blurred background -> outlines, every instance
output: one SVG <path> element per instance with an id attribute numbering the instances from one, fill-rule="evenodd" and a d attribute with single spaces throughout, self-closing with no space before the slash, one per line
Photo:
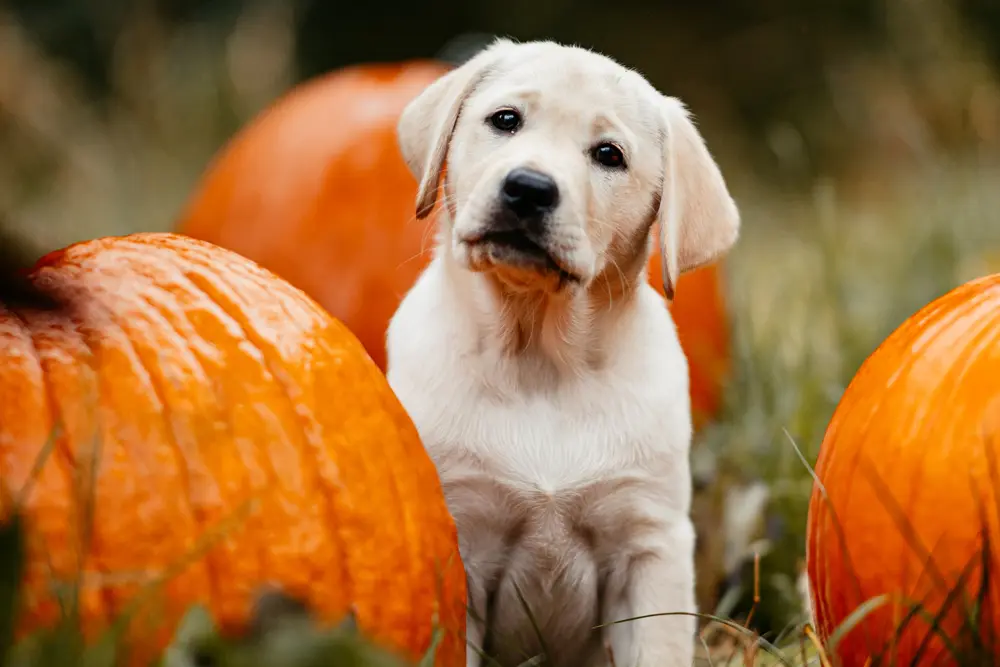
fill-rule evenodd
<path id="1" fill-rule="evenodd" d="M 595 48 L 644 73 L 655 85 L 689 104 L 744 213 L 744 237 L 724 264 L 733 364 L 722 411 L 697 437 L 694 456 L 702 609 L 741 619 L 750 614 L 755 577 L 761 593 L 751 624 L 774 635 L 803 621 L 800 572 L 810 475 L 829 415 L 859 365 L 890 331 L 921 306 L 967 279 L 1000 270 L 1000 4 L 994 0 L 667 0 L 424 1 L 216 0 L 8 0 L 0 6 L 0 220 L 42 252 L 93 236 L 170 229 L 214 153 L 245 123 L 300 81 L 347 65 L 426 58 L 461 60 L 491 35 L 554 39 Z"/>

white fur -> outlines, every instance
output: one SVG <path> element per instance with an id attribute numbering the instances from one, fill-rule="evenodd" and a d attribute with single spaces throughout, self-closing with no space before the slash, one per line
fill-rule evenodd
<path id="1" fill-rule="evenodd" d="M 421 184 L 417 207 L 422 216 L 434 206 L 443 165 L 447 172 L 436 256 L 400 305 L 387 336 L 389 382 L 412 417 L 439 472 L 458 531 L 469 584 L 468 642 L 478 648 L 489 633 L 491 651 L 501 665 L 513 667 L 547 648 L 549 665 L 572 667 L 606 666 L 609 647 L 617 667 L 685 667 L 692 662 L 696 620 L 690 615 L 660 616 L 592 629 L 596 625 L 648 614 L 694 611 L 694 532 L 689 517 L 691 485 L 688 457 L 691 435 L 687 364 L 665 303 L 644 280 L 652 224 L 658 220 L 663 230 L 665 282 L 670 293 L 680 272 L 713 260 L 735 243 L 740 218 L 717 169 L 680 103 L 657 92 L 641 76 L 594 52 L 547 42 L 519 44 L 501 40 L 433 84 L 406 108 L 399 125 L 401 151 Z M 492 220 L 502 177 L 516 166 L 530 166 L 553 176 L 560 188 L 560 203 L 548 221 L 552 242 L 546 247 L 566 275 L 509 265 L 474 242 Z M 627 170 L 609 170 L 594 163 L 588 149 L 602 141 L 612 141 L 626 152 Z M 499 133 L 487 123 L 491 112 L 504 106 L 520 109 L 525 123 L 513 136 Z M 480 666 L 478 652 L 470 647 L 467 665 Z M 539 642 L 525 602 L 545 638 Z"/>

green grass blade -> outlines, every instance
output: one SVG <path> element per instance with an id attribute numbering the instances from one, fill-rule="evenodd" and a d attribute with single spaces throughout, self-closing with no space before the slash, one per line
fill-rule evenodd
<path id="1" fill-rule="evenodd" d="M 887 603 L 890 598 L 886 595 L 882 595 L 871 598 L 858 607 L 840 624 L 836 628 L 826 643 L 827 649 L 830 653 L 835 653 L 836 647 L 846 634 L 855 628 L 862 621 L 875 610 Z"/>

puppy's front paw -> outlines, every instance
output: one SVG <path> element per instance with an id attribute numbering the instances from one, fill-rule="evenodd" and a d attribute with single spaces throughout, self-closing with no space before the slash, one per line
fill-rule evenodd
<path id="1" fill-rule="evenodd" d="M 627 617 L 636 620 L 630 621 L 629 638 L 624 641 L 628 662 L 624 663 L 616 658 L 616 667 L 689 667 L 693 664 L 697 625 L 693 567 L 694 531 L 691 522 L 686 520 L 673 523 L 659 534 L 662 542 L 650 544 L 652 554 L 634 563 L 629 573 Z"/>

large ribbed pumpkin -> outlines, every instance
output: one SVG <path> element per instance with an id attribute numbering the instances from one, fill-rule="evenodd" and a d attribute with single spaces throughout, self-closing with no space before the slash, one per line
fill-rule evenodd
<path id="1" fill-rule="evenodd" d="M 351 333 L 302 292 L 243 257 L 204 242 L 173 234 L 142 234 L 81 243 L 44 257 L 30 273 L 31 281 L 66 304 L 58 312 L 0 309 L 0 478 L 9 494 L 23 496 L 30 541 L 22 633 L 55 622 L 59 610 L 48 584 L 76 579 L 78 553 L 83 555 L 83 625 L 90 636 L 129 607 L 148 583 L 167 577 L 159 595 L 137 615 L 131 629 L 136 661 L 163 647 L 181 614 L 195 602 L 207 603 L 222 627 L 237 630 L 246 620 L 252 598 L 263 584 L 277 584 L 308 603 L 321 620 L 336 622 L 353 604 L 361 628 L 380 642 L 415 659 L 427 652 L 436 620 L 448 634 L 437 664 L 464 665 L 464 577 L 454 530 L 434 468 L 412 424 L 380 372 Z M 81 544 L 89 503 L 93 498 L 90 546 Z M 31 472 L 40 456 L 44 462 L 36 476 Z"/>
<path id="2" fill-rule="evenodd" d="M 177 231 L 235 250 L 269 268 L 311 295 L 356 334 L 377 364 L 385 369 L 385 329 L 399 302 L 431 258 L 435 215 L 421 222 L 415 219 L 416 183 L 406 167 L 396 143 L 396 122 L 405 105 L 432 81 L 448 70 L 445 64 L 419 61 L 396 64 L 360 65 L 334 72 L 297 87 L 236 135 L 214 160 L 181 216 Z M 697 424 L 716 412 L 728 363 L 728 323 L 717 266 L 710 266 L 681 276 L 672 308 L 691 367 L 692 404 Z M 651 260 L 650 281 L 662 292 L 659 259 Z"/>
<path id="3" fill-rule="evenodd" d="M 870 657 L 874 664 L 912 665 L 920 652 L 920 665 L 955 664 L 938 632 L 929 632 L 928 618 L 941 615 L 940 626 L 955 647 L 970 646 L 961 636 L 962 627 L 973 627 L 962 620 L 981 591 L 984 595 L 978 631 L 1000 643 L 1000 559 L 1000 524 L 998 520 L 1000 473 L 1000 274 L 965 283 L 926 306 L 901 325 L 864 363 L 844 394 L 828 428 L 815 470 L 820 484 L 814 488 L 809 511 L 807 557 L 814 611 L 820 635 L 828 640 L 840 624 L 867 601 L 885 595 L 888 602 L 870 612 L 836 647 L 844 667 L 862 667 Z M 894 635 L 916 602 L 923 609 Z M 963 594 L 944 607 L 949 592 L 961 588 Z M 983 587 L 983 559 L 991 565 Z"/>

